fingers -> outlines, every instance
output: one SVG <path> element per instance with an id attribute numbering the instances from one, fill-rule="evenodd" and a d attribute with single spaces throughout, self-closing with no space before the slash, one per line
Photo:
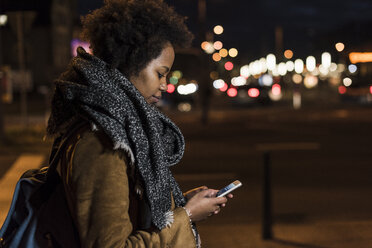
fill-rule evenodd
<path id="1" fill-rule="evenodd" d="M 199 194 L 201 194 L 201 196 L 206 197 L 211 197 L 215 196 L 216 192 L 216 190 L 211 189 L 208 189 L 204 190 L 198 193 Z"/>

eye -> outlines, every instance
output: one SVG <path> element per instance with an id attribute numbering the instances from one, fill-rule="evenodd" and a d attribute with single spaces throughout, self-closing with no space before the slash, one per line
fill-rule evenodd
<path id="1" fill-rule="evenodd" d="M 165 75 L 158 72 L 158 76 L 160 80 L 162 77 L 165 77 Z"/>

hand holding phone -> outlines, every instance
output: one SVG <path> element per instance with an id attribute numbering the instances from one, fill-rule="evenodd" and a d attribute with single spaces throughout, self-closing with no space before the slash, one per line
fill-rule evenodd
<path id="1" fill-rule="evenodd" d="M 240 187 L 241 185 L 242 187 L 242 183 L 238 180 L 235 180 L 235 181 L 225 187 L 219 191 L 217 192 L 216 197 L 222 197 L 228 194 L 234 190 Z"/>

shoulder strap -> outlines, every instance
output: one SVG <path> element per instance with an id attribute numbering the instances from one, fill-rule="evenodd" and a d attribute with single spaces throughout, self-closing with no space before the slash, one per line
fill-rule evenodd
<path id="1" fill-rule="evenodd" d="M 80 123 L 74 124 L 72 128 L 63 135 L 63 136 L 56 138 L 53 144 L 51 154 L 49 160 L 49 164 L 48 175 L 52 175 L 55 174 L 58 163 L 61 156 L 61 154 L 65 149 L 70 140 L 80 129 L 86 125 L 87 125 L 87 121 L 81 121 Z"/>

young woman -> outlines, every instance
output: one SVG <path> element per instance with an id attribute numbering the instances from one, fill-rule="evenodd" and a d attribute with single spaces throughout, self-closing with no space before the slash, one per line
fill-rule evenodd
<path id="1" fill-rule="evenodd" d="M 152 106 L 161 99 L 161 93 L 167 90 L 166 76 L 170 72 L 175 56 L 174 47 L 190 45 L 192 37 L 184 23 L 184 18 L 160 0 L 107 0 L 102 8 L 96 10 L 82 19 L 83 27 L 83 35 L 90 43 L 93 55 L 78 47 L 78 56 L 73 58 L 67 69 L 56 82 L 56 87 L 52 103 L 52 110 L 47 129 L 49 135 L 57 136 L 70 132 L 77 123 L 86 123 L 85 128 L 81 128 L 66 151 L 58 169 L 65 187 L 66 195 L 82 247 L 200 247 L 200 242 L 195 223 L 219 212 L 228 200 L 224 197 L 215 197 L 216 190 L 201 187 L 183 194 L 169 168 L 179 162 L 184 153 L 184 140 L 180 131 L 174 123 Z"/>

